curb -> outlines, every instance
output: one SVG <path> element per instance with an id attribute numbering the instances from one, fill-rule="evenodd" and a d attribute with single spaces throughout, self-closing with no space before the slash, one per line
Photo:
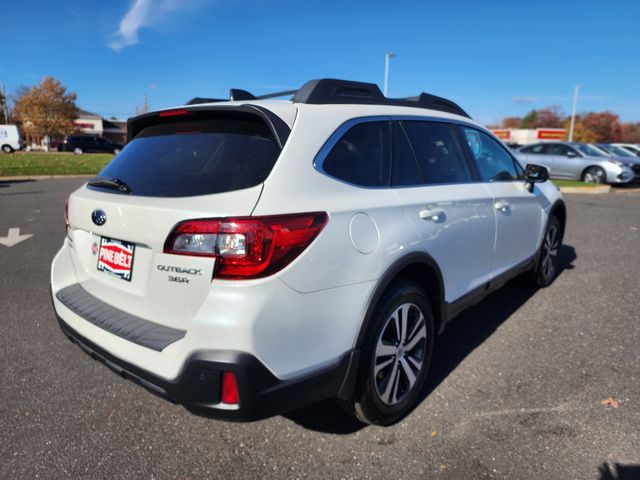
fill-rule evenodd
<path id="1" fill-rule="evenodd" d="M 16 176 L 0 176 L 0 181 L 9 181 L 32 180 L 55 179 L 74 178 L 91 178 L 95 175 L 87 174 L 72 174 L 68 175 L 38 175 Z"/>
<path id="2" fill-rule="evenodd" d="M 559 188 L 561 193 L 578 194 L 604 194 L 609 193 L 612 189 L 610 185 L 601 185 L 603 186 L 587 187 L 583 187 L 579 186 L 573 187 L 567 186 Z"/>

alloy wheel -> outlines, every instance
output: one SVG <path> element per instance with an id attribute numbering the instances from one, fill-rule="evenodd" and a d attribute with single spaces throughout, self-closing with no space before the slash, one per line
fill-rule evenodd
<path id="1" fill-rule="evenodd" d="M 583 179 L 585 183 L 605 183 L 605 179 L 606 179 L 604 171 L 598 167 L 590 167 L 584 174 Z"/>
<path id="2" fill-rule="evenodd" d="M 381 401 L 388 405 L 395 405 L 399 403 L 409 394 L 416 382 L 424 363 L 427 341 L 427 332 L 425 318 L 419 307 L 412 303 L 404 303 L 395 309 L 386 321 L 376 344 L 373 372 L 376 391 Z"/>
<path id="3" fill-rule="evenodd" d="M 558 225 L 554 224 L 547 230 L 543 244 L 541 269 L 545 279 L 551 278 L 555 273 L 560 240 Z"/>

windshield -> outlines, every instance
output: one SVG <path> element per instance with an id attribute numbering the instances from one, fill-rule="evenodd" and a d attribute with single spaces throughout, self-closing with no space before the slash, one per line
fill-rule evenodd
<path id="1" fill-rule="evenodd" d="M 627 150 L 623 148 L 616 145 L 607 145 L 607 150 L 608 150 L 614 155 L 618 157 L 633 158 L 635 158 L 635 155 Z"/>
<path id="2" fill-rule="evenodd" d="M 268 128 L 259 118 L 247 114 L 167 123 L 148 127 L 135 137 L 97 176 L 106 179 L 114 179 L 127 185 L 133 195 L 161 197 L 178 197 L 213 194 L 253 187 L 263 182 L 271 171 L 280 153 L 280 149 Z M 94 185 L 89 188 L 101 188 Z"/>
<path id="3" fill-rule="evenodd" d="M 607 155 L 597 148 L 587 144 L 574 144 L 573 146 L 585 155 L 589 156 L 600 157 L 607 157 Z"/>

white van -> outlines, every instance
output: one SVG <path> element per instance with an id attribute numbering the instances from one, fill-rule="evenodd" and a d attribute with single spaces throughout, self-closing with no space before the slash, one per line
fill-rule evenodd
<path id="1" fill-rule="evenodd" d="M 20 150 L 23 146 L 22 137 L 21 139 L 20 133 L 16 125 L 0 125 L 0 146 L 1 150 L 5 153 L 11 153 L 16 150 Z"/>

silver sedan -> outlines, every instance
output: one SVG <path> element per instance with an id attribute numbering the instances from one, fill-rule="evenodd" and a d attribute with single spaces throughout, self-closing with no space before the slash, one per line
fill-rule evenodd
<path id="1" fill-rule="evenodd" d="M 573 142 L 546 142 L 524 146 L 516 151 L 517 157 L 524 166 L 529 163 L 542 165 L 548 168 L 551 178 L 579 180 L 589 183 L 609 183 L 613 184 L 626 183 L 634 179 L 634 173 L 631 168 L 630 162 L 624 162 L 619 159 L 610 157 L 591 145 Z"/>

